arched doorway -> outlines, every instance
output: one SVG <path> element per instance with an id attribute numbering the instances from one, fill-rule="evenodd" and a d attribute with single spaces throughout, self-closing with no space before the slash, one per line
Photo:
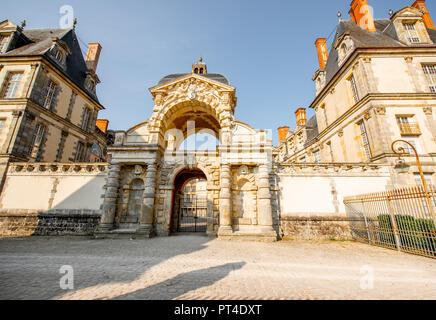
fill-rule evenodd
<path id="1" fill-rule="evenodd" d="M 207 229 L 208 206 L 207 195 L 207 179 L 205 174 L 199 169 L 183 169 L 176 177 L 174 181 L 174 187 L 173 206 L 171 221 L 171 233 L 206 233 Z"/>

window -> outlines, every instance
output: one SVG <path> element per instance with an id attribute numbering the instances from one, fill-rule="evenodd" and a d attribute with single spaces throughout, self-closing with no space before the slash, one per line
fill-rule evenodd
<path id="1" fill-rule="evenodd" d="M 88 84 L 88 88 L 90 91 L 95 92 L 95 85 L 94 81 L 90 80 L 89 80 Z"/>
<path id="2" fill-rule="evenodd" d="M 421 42 L 414 23 L 405 23 L 404 26 L 407 33 L 407 35 L 409 42 L 414 43 L 419 43 Z"/>
<path id="3" fill-rule="evenodd" d="M 371 151 L 369 140 L 366 128 L 364 121 L 361 121 L 359 124 L 360 129 L 361 133 L 363 148 L 364 148 L 367 159 L 368 160 L 370 160 L 372 156 Z"/>
<path id="4" fill-rule="evenodd" d="M 411 121 L 409 120 L 413 119 L 412 117 L 408 116 L 397 116 L 397 122 L 400 124 L 410 124 Z"/>
<path id="5" fill-rule="evenodd" d="M 400 116 L 396 116 L 398 125 L 402 136 L 417 136 L 421 135 L 420 127 L 419 126 L 415 121 L 413 116 L 403 115 L 398 115 Z"/>
<path id="6" fill-rule="evenodd" d="M 44 125 L 39 123 L 37 123 L 33 134 L 29 151 L 29 155 L 33 158 L 36 158 L 41 147 L 41 144 L 43 140 L 46 129 Z"/>
<path id="7" fill-rule="evenodd" d="M 321 161 L 320 156 L 320 152 L 321 151 L 317 150 L 313 152 L 314 161 L 315 163 L 319 163 Z"/>
<path id="8" fill-rule="evenodd" d="M 349 79 L 350 84 L 352 91 L 354 102 L 355 103 L 356 103 L 360 100 L 359 97 L 357 84 L 355 78 L 353 74 Z"/>
<path id="9" fill-rule="evenodd" d="M 410 143 L 416 150 L 418 154 L 421 154 L 422 152 L 418 137 L 402 137 L 402 139 Z M 404 145 L 405 152 L 409 153 L 412 156 L 416 155 L 415 154 L 411 147 L 409 145 L 405 144 Z"/>
<path id="10" fill-rule="evenodd" d="M 2 132 L 5 125 L 5 119 L 0 119 L 0 134 Z"/>
<path id="11" fill-rule="evenodd" d="M 306 163 L 306 157 L 304 157 L 306 156 L 302 157 L 298 160 L 302 163 Z"/>
<path id="12" fill-rule="evenodd" d="M 0 54 L 6 52 L 9 41 L 9 37 L 5 36 L 0 36 Z"/>
<path id="13" fill-rule="evenodd" d="M 88 129 L 90 120 L 91 112 L 89 108 L 85 107 L 83 112 L 82 129 L 85 131 L 89 130 Z"/>
<path id="14" fill-rule="evenodd" d="M 100 162 L 102 157 L 102 153 L 100 147 L 98 145 L 94 144 L 91 148 L 91 152 L 90 161 L 93 162 Z"/>
<path id="15" fill-rule="evenodd" d="M 60 63 L 63 63 L 64 55 L 62 51 L 56 46 L 52 49 L 51 53 L 52 57 Z"/>
<path id="16" fill-rule="evenodd" d="M 4 98 L 14 98 L 17 96 L 17 92 L 23 75 L 22 73 L 11 73 L 7 82 L 4 94 Z"/>
<path id="17" fill-rule="evenodd" d="M 426 75 L 429 85 L 431 92 L 436 93 L 436 65 L 434 64 L 430 64 L 428 65 L 423 65 L 424 74 Z"/>
<path id="18" fill-rule="evenodd" d="M 53 81 L 49 80 L 46 96 L 44 100 L 44 104 L 43 106 L 49 110 L 52 110 L 54 99 L 56 92 L 57 87 L 55 83 Z"/>
<path id="19" fill-rule="evenodd" d="M 424 173 L 424 177 L 425 181 L 428 186 L 434 186 L 432 178 L 433 174 L 431 173 Z M 414 173 L 414 175 L 415 181 L 417 186 L 423 186 L 423 185 L 420 173 Z"/>
<path id="20" fill-rule="evenodd" d="M 344 42 L 341 46 L 341 51 L 340 49 L 342 58 L 343 60 L 346 56 L 348 51 L 348 48 L 346 44 Z"/>
<path id="21" fill-rule="evenodd" d="M 85 147 L 83 142 L 79 141 L 77 146 L 76 159 L 77 162 L 81 162 L 84 161 L 85 151 Z"/>
<path id="22" fill-rule="evenodd" d="M 57 61 L 62 62 L 63 58 L 63 56 L 62 52 L 61 52 L 58 50 L 56 50 L 55 55 L 56 60 L 59 60 Z"/>

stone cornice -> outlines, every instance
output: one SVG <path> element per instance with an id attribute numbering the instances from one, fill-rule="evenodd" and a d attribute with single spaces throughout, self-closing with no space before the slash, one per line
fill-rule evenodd
<path id="1" fill-rule="evenodd" d="M 421 100 L 434 99 L 436 98 L 436 94 L 432 93 L 375 93 L 377 94 L 371 93 L 363 97 L 360 101 L 350 108 L 326 128 L 318 134 L 317 140 L 321 140 L 323 138 L 331 132 L 347 119 L 349 119 L 352 114 L 361 109 L 371 102 L 373 101 L 388 100 Z M 390 105 L 382 105 L 385 107 L 394 107 L 396 106 Z"/>
<path id="2" fill-rule="evenodd" d="M 291 164 L 281 164 L 277 165 L 277 174 L 284 176 L 372 176 L 370 175 L 378 176 L 382 175 L 386 176 L 390 176 L 390 168 L 393 167 L 389 164 L 359 163 L 293 163 Z"/>
<path id="3" fill-rule="evenodd" d="M 48 175 L 52 176 L 63 175 L 67 175 L 69 176 L 74 175 L 87 176 L 106 175 L 109 163 L 35 163 L 25 162 L 21 163 L 17 162 L 13 162 L 9 164 L 8 173 L 9 176 L 16 175 Z"/>

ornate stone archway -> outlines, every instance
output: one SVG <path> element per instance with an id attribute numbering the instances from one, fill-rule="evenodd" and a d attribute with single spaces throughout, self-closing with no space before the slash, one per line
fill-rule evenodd
<path id="1" fill-rule="evenodd" d="M 234 115 L 237 100 L 235 96 L 236 89 L 230 85 L 225 77 L 217 74 L 198 74 L 193 73 L 184 75 L 170 75 L 161 80 L 158 85 L 150 89 L 154 102 L 153 113 L 149 119 L 125 132 L 115 132 L 115 144 L 107 150 L 113 156 L 107 182 L 101 229 L 105 232 L 117 232 L 113 228 L 113 217 L 119 209 L 120 182 L 127 173 L 126 168 L 132 164 L 144 166 L 145 184 L 141 212 L 141 218 L 137 228 L 132 233 L 147 236 L 154 234 L 165 236 L 171 234 L 171 214 L 173 209 L 174 181 L 180 170 L 198 168 L 207 176 L 207 200 L 210 205 L 210 213 L 208 227 L 208 234 L 226 238 L 259 238 L 263 240 L 274 240 L 277 236 L 273 228 L 269 174 L 271 167 L 272 142 L 268 140 L 266 131 L 254 129 L 247 125 L 235 120 Z M 188 150 L 179 152 L 177 138 L 184 140 L 191 134 L 207 128 L 219 138 L 220 146 L 214 151 L 203 152 Z M 250 205 L 255 206 L 250 215 L 239 215 L 233 211 L 238 209 L 234 203 L 234 195 L 239 192 L 247 196 Z M 238 186 L 240 179 L 247 179 L 248 184 Z M 189 121 L 195 122 L 195 126 L 190 133 Z M 249 167 L 248 175 L 243 171 Z"/>

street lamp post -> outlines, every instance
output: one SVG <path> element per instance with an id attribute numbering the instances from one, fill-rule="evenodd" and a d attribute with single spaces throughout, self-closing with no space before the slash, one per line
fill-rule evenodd
<path id="1" fill-rule="evenodd" d="M 401 159 L 401 156 L 409 155 L 410 153 L 406 152 L 405 148 L 397 144 L 402 143 L 407 144 L 413 150 L 416 160 L 423 186 L 425 194 L 428 204 L 429 210 L 432 216 L 434 216 L 434 213 L 431 201 L 431 198 L 428 187 L 422 168 L 418 153 L 416 149 L 412 144 L 407 141 L 403 140 L 397 140 L 392 143 L 392 148 L 393 152 L 399 156 L 399 158 L 395 169 L 400 173 L 408 172 L 409 166 L 405 161 Z"/>

